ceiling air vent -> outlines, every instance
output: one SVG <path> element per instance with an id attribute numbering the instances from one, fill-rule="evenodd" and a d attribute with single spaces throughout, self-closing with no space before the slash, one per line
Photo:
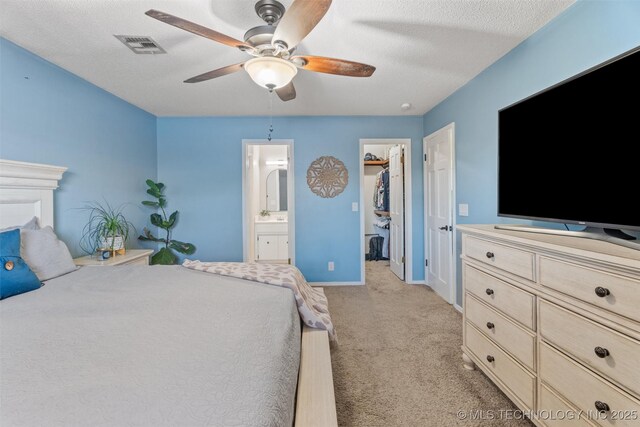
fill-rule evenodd
<path id="1" fill-rule="evenodd" d="M 114 35 L 118 39 L 136 54 L 164 54 L 167 52 L 161 47 L 152 39 L 149 37 L 141 36 Z"/>

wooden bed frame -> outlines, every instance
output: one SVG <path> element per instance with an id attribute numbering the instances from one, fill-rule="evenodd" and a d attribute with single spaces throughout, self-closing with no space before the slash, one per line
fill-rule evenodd
<path id="1" fill-rule="evenodd" d="M 328 332 L 324 330 L 314 329 L 304 325 L 302 331 L 301 356 L 296 405 L 295 426 L 337 427 L 337 418 L 331 362 Z"/>
<path id="2" fill-rule="evenodd" d="M 38 217 L 41 226 L 54 226 L 54 210 L 53 193 L 67 168 L 56 166 L 5 160 L 0 159 L 0 228 L 26 223 L 34 217 Z M 295 426 L 300 427 L 312 426 L 325 427 L 337 426 L 337 419 L 328 334 L 327 331 L 302 326 L 301 355 L 296 401 Z"/>

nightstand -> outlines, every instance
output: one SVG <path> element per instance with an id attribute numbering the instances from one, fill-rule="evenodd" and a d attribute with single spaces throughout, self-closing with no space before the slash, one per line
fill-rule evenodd
<path id="1" fill-rule="evenodd" d="M 127 249 L 125 255 L 117 255 L 106 260 L 99 260 L 95 257 L 87 256 L 73 259 L 76 266 L 109 266 L 132 265 L 149 265 L 149 260 L 150 256 L 153 252 L 153 250 L 147 249 Z"/>

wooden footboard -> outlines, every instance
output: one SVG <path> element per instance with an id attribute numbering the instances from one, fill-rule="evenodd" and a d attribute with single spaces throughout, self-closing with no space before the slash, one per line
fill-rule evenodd
<path id="1" fill-rule="evenodd" d="M 324 330 L 310 328 L 304 324 L 302 331 L 301 356 L 296 404 L 295 427 L 305 427 L 309 426 L 328 427 L 337 426 L 337 419 L 328 333 Z"/>

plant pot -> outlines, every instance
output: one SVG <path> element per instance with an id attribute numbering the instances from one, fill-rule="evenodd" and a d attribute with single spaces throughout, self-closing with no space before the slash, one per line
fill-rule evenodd
<path id="1" fill-rule="evenodd" d="M 102 248 L 113 251 L 116 251 L 124 249 L 124 240 L 122 236 L 115 236 L 111 237 L 100 237 L 99 242 L 99 247 Z"/>

